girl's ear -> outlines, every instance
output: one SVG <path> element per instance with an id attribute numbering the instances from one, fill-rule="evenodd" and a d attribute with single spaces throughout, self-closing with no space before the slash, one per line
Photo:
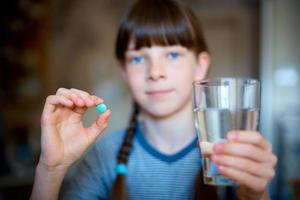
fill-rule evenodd
<path id="1" fill-rule="evenodd" d="M 194 80 L 202 80 L 206 78 L 207 78 L 209 72 L 211 61 L 210 54 L 207 52 L 201 52 L 198 56 L 198 64 L 195 70 L 195 75 Z"/>

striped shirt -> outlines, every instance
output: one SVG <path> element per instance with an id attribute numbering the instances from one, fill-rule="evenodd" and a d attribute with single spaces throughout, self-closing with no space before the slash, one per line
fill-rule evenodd
<path id="1" fill-rule="evenodd" d="M 135 200 L 177 200 L 191 199 L 196 176 L 201 166 L 200 151 L 196 143 L 196 138 L 179 152 L 172 155 L 167 155 L 162 153 L 157 150 L 147 141 L 142 132 L 139 123 L 133 141 L 133 147 L 128 162 L 128 171 L 126 177 L 127 186 L 130 199 Z M 82 160 L 78 164 L 74 170 L 69 174 L 71 178 L 65 180 L 62 191 L 62 199 L 86 199 L 90 200 L 99 199 L 107 199 L 116 176 L 115 170 L 117 154 L 123 140 L 125 131 L 118 131 L 114 133 L 107 134 L 100 138 L 92 148 L 87 152 Z"/>

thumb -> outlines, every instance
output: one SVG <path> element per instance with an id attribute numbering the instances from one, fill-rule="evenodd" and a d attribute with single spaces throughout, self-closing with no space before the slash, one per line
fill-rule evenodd
<path id="1" fill-rule="evenodd" d="M 96 121 L 89 127 L 87 133 L 91 143 L 95 141 L 97 138 L 104 130 L 107 127 L 108 123 L 108 122 L 111 112 L 112 111 L 108 110 L 107 111 L 97 117 Z"/>

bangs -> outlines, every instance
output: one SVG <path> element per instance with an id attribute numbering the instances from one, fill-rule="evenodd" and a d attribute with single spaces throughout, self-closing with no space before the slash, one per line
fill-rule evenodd
<path id="1" fill-rule="evenodd" d="M 189 24 L 187 20 L 183 20 L 178 14 L 172 12 L 172 11 L 169 7 L 169 10 L 165 10 L 160 12 L 156 10 L 157 11 L 150 12 L 143 15 L 139 15 L 142 17 L 136 19 L 131 22 L 130 26 L 124 27 L 129 35 L 130 41 L 133 41 L 135 45 L 135 49 L 139 49 L 143 47 L 149 47 L 153 45 L 159 45 L 163 46 L 180 44 L 187 47 L 191 47 L 193 35 L 191 28 L 187 26 Z M 146 17 L 142 16 L 148 16 Z"/>
<path id="2" fill-rule="evenodd" d="M 180 6 L 175 4 L 176 2 L 164 0 L 153 0 L 149 1 L 145 0 L 135 5 L 131 11 L 121 23 L 117 39 L 116 48 L 116 56 L 119 61 L 124 61 L 125 57 L 125 53 L 129 48 L 130 43 L 133 43 L 133 47 L 129 49 L 138 50 L 144 47 L 150 47 L 154 45 L 162 46 L 177 45 L 181 45 L 198 53 L 199 50 L 198 45 L 205 46 L 206 49 L 206 44 L 199 44 L 203 39 L 201 34 L 200 25 L 198 27 L 196 18 L 194 17 L 192 13 L 186 13 L 182 10 L 180 10 Z"/>

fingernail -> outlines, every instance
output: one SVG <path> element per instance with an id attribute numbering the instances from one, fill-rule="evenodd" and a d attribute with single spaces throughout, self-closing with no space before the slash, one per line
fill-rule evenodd
<path id="1" fill-rule="evenodd" d="M 211 158 L 213 162 L 217 162 L 219 160 L 219 156 L 215 155 L 211 155 L 213 156 Z"/>
<path id="2" fill-rule="evenodd" d="M 99 104 L 103 101 L 98 97 L 96 95 L 92 95 L 92 99 L 94 103 Z"/>
<path id="3" fill-rule="evenodd" d="M 224 174 L 224 166 L 220 166 L 222 165 L 218 166 L 218 170 L 220 174 Z"/>
<path id="4" fill-rule="evenodd" d="M 238 137 L 236 133 L 232 132 L 230 132 L 230 134 L 229 132 L 227 136 L 228 140 L 233 141 L 237 140 Z"/>
<path id="5" fill-rule="evenodd" d="M 213 152 L 216 153 L 222 153 L 224 149 L 224 145 L 222 144 L 215 144 L 213 148 Z"/>

